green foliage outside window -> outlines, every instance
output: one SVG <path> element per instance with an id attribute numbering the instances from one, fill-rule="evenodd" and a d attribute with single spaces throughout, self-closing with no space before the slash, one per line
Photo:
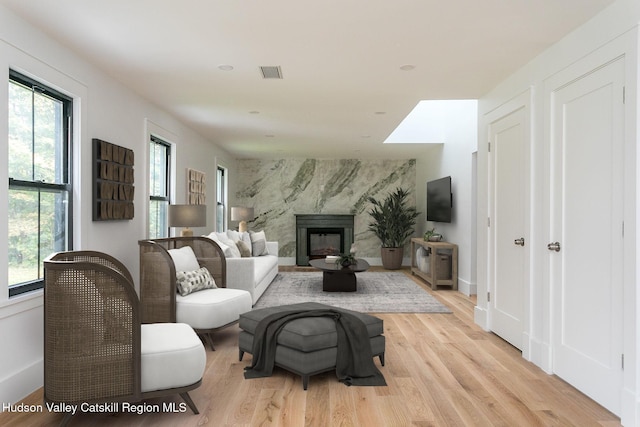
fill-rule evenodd
<path id="1" fill-rule="evenodd" d="M 12 79 L 9 83 L 9 130 L 8 139 L 9 157 L 8 170 L 9 174 L 8 239 L 9 286 L 42 280 L 42 260 L 55 251 L 68 250 L 68 194 L 67 139 L 64 100 L 55 99 L 42 91 Z"/>

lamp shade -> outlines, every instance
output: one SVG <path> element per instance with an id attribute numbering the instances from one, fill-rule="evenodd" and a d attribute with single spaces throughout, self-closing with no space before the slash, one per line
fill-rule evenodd
<path id="1" fill-rule="evenodd" d="M 206 205 L 169 205 L 169 227 L 201 227 L 206 226 Z"/>
<path id="2" fill-rule="evenodd" d="M 254 219 L 254 209 L 245 207 L 231 207 L 231 221 L 239 221 L 238 231 L 243 232 L 247 232 L 247 225 L 246 221 L 250 221 Z"/>
<path id="3" fill-rule="evenodd" d="M 231 207 L 231 221 L 250 221 L 254 219 L 254 208 L 242 207 Z"/>

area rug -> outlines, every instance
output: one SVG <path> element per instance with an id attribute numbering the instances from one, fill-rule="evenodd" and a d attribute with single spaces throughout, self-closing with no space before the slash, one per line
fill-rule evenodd
<path id="1" fill-rule="evenodd" d="M 451 313 L 450 309 L 442 304 L 403 273 L 397 272 L 367 272 L 357 273 L 357 292 L 322 292 L 322 272 L 280 272 L 254 306 L 254 309 L 311 301 L 362 312 L 375 313 Z"/>

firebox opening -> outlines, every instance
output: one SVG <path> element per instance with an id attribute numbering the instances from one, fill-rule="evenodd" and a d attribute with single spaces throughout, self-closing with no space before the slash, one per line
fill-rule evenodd
<path id="1" fill-rule="evenodd" d="M 344 229 L 340 228 L 309 228 L 307 231 L 307 253 L 309 256 L 309 260 L 324 258 L 329 255 L 338 255 L 344 252 Z"/>

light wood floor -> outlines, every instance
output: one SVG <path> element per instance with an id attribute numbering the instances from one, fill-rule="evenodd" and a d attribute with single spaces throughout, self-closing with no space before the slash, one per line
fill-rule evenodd
<path id="1" fill-rule="evenodd" d="M 442 302 L 453 310 L 453 314 L 379 314 L 384 321 L 386 341 L 386 366 L 380 368 L 388 383 L 388 387 L 348 387 L 338 382 L 332 372 L 311 377 L 308 391 L 303 390 L 300 378 L 278 369 L 271 378 L 244 380 L 243 369 L 251 359 L 249 354 L 242 363 L 238 361 L 237 337 L 239 329 L 236 325 L 215 335 L 216 352 L 208 350 L 207 367 L 202 386 L 190 393 L 200 411 L 200 416 L 190 413 L 112 414 L 84 414 L 75 416 L 70 425 L 165 426 L 364 426 L 616 426 L 620 425 L 619 419 L 557 377 L 547 375 L 538 368 L 522 359 L 520 352 L 494 335 L 483 331 L 473 323 L 474 300 L 454 291 L 432 292 Z M 25 426 L 42 426 L 57 425 L 61 418 L 59 414 L 49 414 L 45 412 L 36 414 L 0 414 L 0 425 Z M 24 400 L 28 403 L 38 404 L 42 402 L 42 390 L 38 390 Z M 148 403 L 162 403 L 165 399 Z"/>

